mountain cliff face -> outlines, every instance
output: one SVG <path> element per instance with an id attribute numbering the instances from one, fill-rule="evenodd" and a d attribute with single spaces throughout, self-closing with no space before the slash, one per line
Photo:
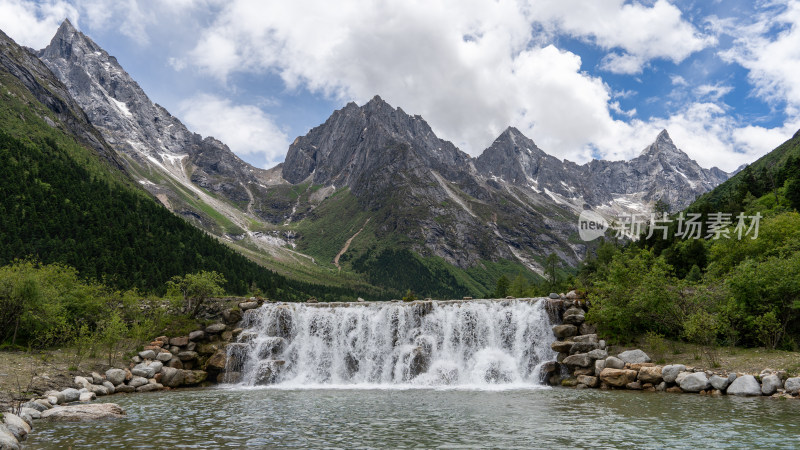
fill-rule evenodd
<path id="1" fill-rule="evenodd" d="M 593 161 L 582 166 L 550 156 L 517 129 L 508 128 L 476 159 L 437 136 L 422 117 L 409 115 L 376 97 L 361 107 L 351 102 L 290 146 L 284 163 L 266 172 L 241 161 L 220 141 L 193 133 L 161 106 L 152 103 L 140 87 L 109 54 L 65 20 L 48 47 L 37 54 L 63 83 L 64 97 L 96 128 L 118 153 L 104 150 L 169 208 L 261 262 L 289 274 L 330 283 L 368 283 L 403 291 L 407 287 L 436 285 L 427 292 L 478 294 L 491 287 L 499 274 L 530 270 L 542 274 L 546 255 L 557 254 L 565 268 L 577 266 L 589 247 L 577 238 L 577 215 L 586 207 L 610 214 L 648 211 L 652 203 L 663 198 L 677 210 L 727 177 L 720 169 L 705 170 L 676 148 L 665 131 L 638 157 L 630 161 Z"/>
<path id="2" fill-rule="evenodd" d="M 612 161 L 594 160 L 582 166 L 566 161 L 561 161 L 541 151 L 532 141 L 513 128 L 508 128 L 476 161 L 476 166 L 481 174 L 487 177 L 500 179 L 517 186 L 550 193 L 564 201 L 610 212 L 648 212 L 648 206 L 659 200 L 667 201 L 675 211 L 685 208 L 698 196 L 708 191 L 728 178 L 728 174 L 715 167 L 711 169 L 704 169 L 677 148 L 665 130 L 658 135 L 654 143 L 645 148 L 639 156 L 629 161 Z"/>
<path id="3" fill-rule="evenodd" d="M 241 160 L 219 141 L 210 137 L 206 138 L 191 132 L 165 109 L 151 101 L 138 84 L 121 67 L 116 59 L 76 29 L 67 21 L 63 22 L 50 44 L 39 52 L 39 57 L 67 87 L 71 95 L 86 113 L 90 121 L 113 147 L 128 158 L 134 172 L 144 175 L 143 185 L 170 207 L 189 218 L 204 217 L 203 208 L 186 202 L 182 193 L 198 197 L 239 225 L 243 222 L 235 210 L 202 190 L 208 191 L 233 204 L 246 204 L 251 201 L 253 190 L 262 190 L 261 186 L 271 178 L 267 172 L 253 167 Z M 165 176 L 167 181 L 157 181 Z M 161 176 L 146 176 L 153 173 Z"/>

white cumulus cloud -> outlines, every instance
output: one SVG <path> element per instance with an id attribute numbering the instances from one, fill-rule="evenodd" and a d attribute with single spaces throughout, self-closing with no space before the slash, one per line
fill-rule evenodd
<path id="1" fill-rule="evenodd" d="M 69 18 L 73 23 L 77 23 L 79 15 L 78 11 L 70 2 L 59 0 L 40 1 L 18 0 L 0 0 L 0 28 L 19 44 L 39 50 L 49 44 L 58 27 L 65 18 Z"/>
<path id="2" fill-rule="evenodd" d="M 248 155 L 262 160 L 264 169 L 270 167 L 282 160 L 290 142 L 287 134 L 275 124 L 272 118 L 257 106 L 249 105 L 238 105 L 227 99 L 208 94 L 200 94 L 182 102 L 179 109 L 179 114 L 189 128 L 202 134 L 213 136 L 227 145 L 238 155 Z"/>

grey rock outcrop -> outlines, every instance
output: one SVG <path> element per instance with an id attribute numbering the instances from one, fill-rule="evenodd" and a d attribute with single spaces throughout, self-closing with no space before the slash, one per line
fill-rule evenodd
<path id="1" fill-rule="evenodd" d="M 679 384 L 682 390 L 689 392 L 697 392 L 708 389 L 710 386 L 709 380 L 704 372 L 695 372 L 689 374 L 682 378 Z"/>
<path id="2" fill-rule="evenodd" d="M 754 376 L 750 375 L 743 375 L 734 380 L 727 389 L 727 395 L 750 396 L 758 396 L 762 395 L 761 386 Z"/>
<path id="3" fill-rule="evenodd" d="M 649 363 L 651 360 L 649 356 L 646 353 L 639 349 L 633 349 L 635 350 L 630 350 L 620 353 L 617 357 L 626 363 L 632 364 L 641 363 Z"/>

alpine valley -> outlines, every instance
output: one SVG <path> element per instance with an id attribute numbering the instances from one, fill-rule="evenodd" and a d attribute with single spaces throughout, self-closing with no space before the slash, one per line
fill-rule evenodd
<path id="1" fill-rule="evenodd" d="M 66 90 L 55 95 L 61 102 L 59 120 L 166 208 L 261 265 L 291 279 L 344 288 L 378 299 L 397 297 L 410 288 L 422 296 L 439 297 L 483 296 L 491 292 L 499 275 L 521 274 L 532 280 L 542 277 L 548 255 L 558 256 L 558 271 L 571 272 L 592 248 L 578 238 L 577 219 L 581 211 L 589 208 L 609 217 L 620 214 L 649 213 L 656 201 L 664 201 L 677 211 L 730 177 L 718 168 L 704 169 L 676 147 L 665 129 L 639 156 L 629 161 L 592 161 L 581 166 L 549 155 L 518 130 L 510 126 L 476 159 L 438 137 L 423 118 L 393 107 L 377 96 L 362 106 L 350 102 L 289 146 L 284 163 L 268 170 L 253 167 L 236 156 L 223 142 L 191 132 L 164 108 L 154 103 L 114 58 L 65 20 L 48 46 L 40 51 L 24 50 L 26 64 L 42 72 L 41 60 Z M 8 38 L 3 53 L 19 49 Z"/>

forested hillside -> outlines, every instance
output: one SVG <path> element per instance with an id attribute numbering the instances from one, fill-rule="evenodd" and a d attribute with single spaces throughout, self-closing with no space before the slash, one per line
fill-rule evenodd
<path id="1" fill-rule="evenodd" d="M 647 237 L 647 230 L 640 240 L 620 247 L 608 242 L 582 269 L 581 280 L 589 290 L 592 307 L 589 316 L 605 332 L 623 341 L 644 335 L 683 339 L 703 345 L 712 350 L 717 345 L 761 346 L 796 350 L 800 345 L 800 178 L 800 132 L 791 139 L 691 205 L 686 211 L 672 215 L 668 237 L 660 230 Z M 676 235 L 680 231 L 686 231 L 690 214 L 700 214 L 700 239 Z"/>

